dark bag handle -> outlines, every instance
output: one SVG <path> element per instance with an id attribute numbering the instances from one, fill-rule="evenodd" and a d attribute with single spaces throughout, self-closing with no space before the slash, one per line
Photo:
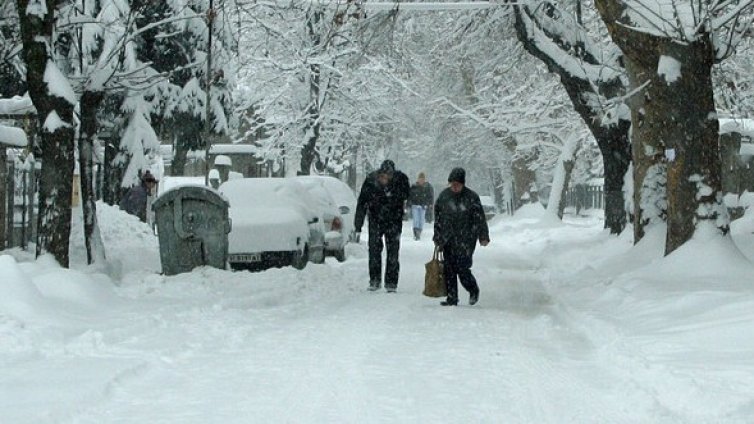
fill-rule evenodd
<path id="1" fill-rule="evenodd" d="M 434 249 L 434 251 L 432 259 L 435 260 L 442 262 L 444 258 L 443 259 L 443 255 L 442 251 L 439 246 L 436 245 Z"/>

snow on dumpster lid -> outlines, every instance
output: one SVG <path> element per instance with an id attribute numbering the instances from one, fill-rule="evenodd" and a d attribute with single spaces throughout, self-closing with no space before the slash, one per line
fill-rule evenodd
<path id="1" fill-rule="evenodd" d="M 7 146 L 16 147 L 26 147 L 28 144 L 28 140 L 25 133 L 22 129 L 13 127 L 5 126 L 0 123 L 0 144 Z"/>
<path id="2" fill-rule="evenodd" d="M 746 136 L 754 138 L 754 120 L 750 119 L 740 118 L 730 119 L 732 118 L 724 118 L 719 120 L 719 133 L 722 134 L 734 133 L 739 133 Z"/>
<path id="3" fill-rule="evenodd" d="M 178 187 L 189 186 L 205 186 L 205 177 L 196 177 L 174 176 L 165 176 L 160 180 L 159 189 L 159 195 L 170 190 Z"/>

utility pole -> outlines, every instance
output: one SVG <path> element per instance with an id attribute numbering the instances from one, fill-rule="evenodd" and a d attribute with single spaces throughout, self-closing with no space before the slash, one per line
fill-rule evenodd
<path id="1" fill-rule="evenodd" d="M 207 63 L 206 76 L 206 96 L 205 113 L 205 141 L 206 145 L 205 160 L 205 185 L 209 187 L 209 181 L 211 138 L 211 95 L 212 73 L 212 50 L 213 24 L 215 16 L 214 5 L 214 0 L 209 0 L 209 8 L 207 12 L 208 28 Z"/>

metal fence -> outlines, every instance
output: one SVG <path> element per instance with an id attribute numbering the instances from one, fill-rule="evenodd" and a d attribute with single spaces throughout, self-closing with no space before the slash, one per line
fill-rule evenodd
<path id="1" fill-rule="evenodd" d="M 6 211 L 6 222 L 2 223 L 6 229 L 6 248 L 19 247 L 26 249 L 28 245 L 36 236 L 36 221 L 38 209 L 37 198 L 39 174 L 36 162 L 28 158 L 24 160 L 10 156 L 5 165 L 7 169 L 7 180 L 1 183 L 6 184 L 6 205 L 2 205 Z"/>
<path id="2" fill-rule="evenodd" d="M 604 196 L 603 187 L 579 184 L 566 191 L 566 207 L 575 208 L 577 214 L 583 209 L 604 209 Z"/>

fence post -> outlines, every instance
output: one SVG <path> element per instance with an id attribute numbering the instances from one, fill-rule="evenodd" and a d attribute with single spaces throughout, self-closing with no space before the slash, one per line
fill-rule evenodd
<path id="1" fill-rule="evenodd" d="M 22 199 L 21 236 L 21 247 L 23 250 L 27 249 L 28 240 L 27 227 L 27 206 L 28 174 L 28 170 L 24 169 L 22 171 Z"/>
<path id="2" fill-rule="evenodd" d="M 31 232 L 30 233 L 30 238 L 36 241 L 37 231 L 37 215 L 36 211 L 38 211 L 38 195 L 37 197 L 39 183 L 40 171 L 37 167 L 37 161 L 32 161 L 30 174 L 31 178 L 30 183 L 32 184 L 28 194 L 29 196 L 29 202 L 30 211 L 29 215 Z"/>
<path id="3" fill-rule="evenodd" d="M 15 161 L 13 160 L 7 162 L 8 177 L 6 181 L 6 205 L 7 209 L 6 224 L 6 246 L 9 248 L 14 247 L 13 237 L 14 229 L 14 215 L 15 185 Z"/>
<path id="4" fill-rule="evenodd" d="M 7 235 L 8 231 L 6 227 L 7 221 L 7 213 L 6 208 L 7 204 L 6 200 L 8 195 L 7 186 L 8 175 L 7 152 L 7 148 L 0 144 L 0 250 L 3 250 L 6 246 Z"/>

